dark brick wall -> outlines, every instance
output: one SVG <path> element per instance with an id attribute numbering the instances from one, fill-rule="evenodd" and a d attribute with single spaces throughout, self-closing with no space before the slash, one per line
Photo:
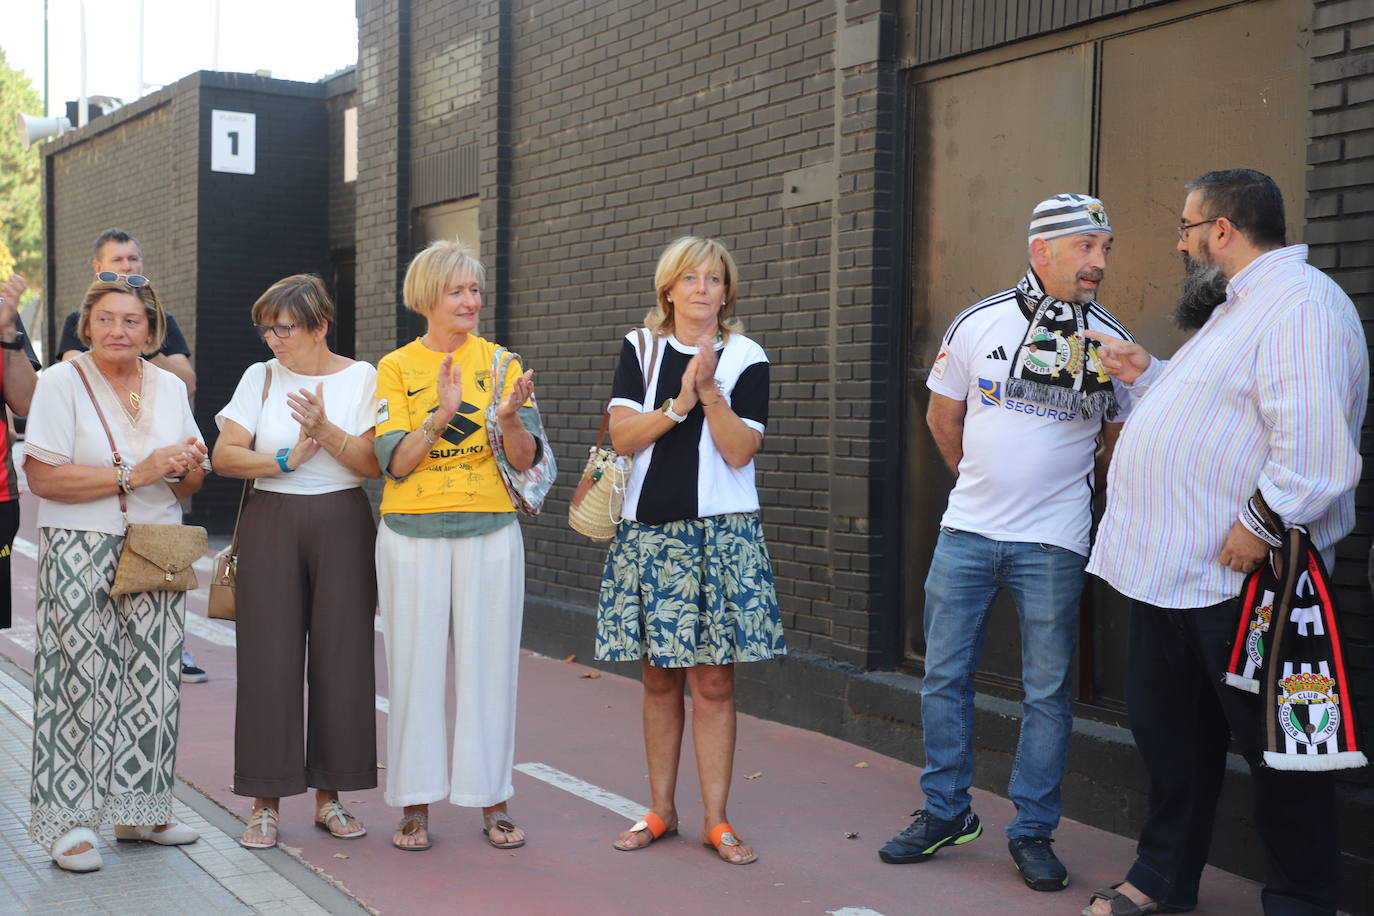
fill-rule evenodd
<path id="1" fill-rule="evenodd" d="M 200 212 L 197 317 L 194 337 L 188 336 L 197 359 L 196 417 L 210 444 L 217 432 L 213 416 L 228 402 L 247 365 L 271 356 L 249 327 L 251 305 L 270 284 L 289 274 L 311 272 L 329 277 L 329 174 L 328 120 L 322 84 L 295 83 L 246 75 L 203 73 L 199 93 L 201 124 L 197 203 Z M 212 109 L 252 112 L 256 115 L 256 172 L 252 176 L 210 171 L 209 165 L 210 122 Z M 194 501 L 196 521 L 219 533 L 231 530 L 241 487 L 240 481 L 212 477 Z"/>
<path id="2" fill-rule="evenodd" d="M 90 280 L 91 242 L 101 229 L 117 225 L 142 239 L 146 272 L 186 334 L 197 373 L 196 419 L 211 446 L 217 431 L 212 417 L 228 400 L 245 367 L 266 353 L 249 328 L 251 302 L 273 281 L 294 272 L 328 272 L 329 216 L 328 125 L 322 84 L 302 84 L 246 74 L 195 73 L 44 148 L 50 169 L 49 276 L 58 324 L 79 301 Z M 210 112 L 215 108 L 256 113 L 256 174 L 242 175 L 209 171 Z M 190 518 L 219 534 L 231 527 L 239 483 L 212 477 L 194 500 Z"/>
<path id="3" fill-rule="evenodd" d="M 168 310 L 175 314 L 190 340 L 195 328 L 199 214 L 194 200 L 198 119 L 195 94 L 185 80 L 111 114 L 91 121 L 85 129 L 44 145 L 43 152 L 51 177 L 48 189 L 50 217 L 45 226 L 49 245 L 48 281 L 54 325 L 52 344 L 67 314 L 78 307 L 92 279 L 92 242 L 101 231 L 114 225 L 140 238 L 146 261 L 144 267 Z M 189 157 L 173 151 L 190 151 Z M 50 361 L 58 355 L 48 351 Z"/>
<path id="4" fill-rule="evenodd" d="M 356 327 L 357 357 L 375 362 L 396 347 L 400 336 L 400 286 L 410 254 L 409 175 L 410 102 L 409 73 L 411 33 L 409 0 L 359 0 L 359 61 L 356 73 L 357 84 L 359 177 L 355 185 L 356 295 Z"/>
<path id="5" fill-rule="evenodd" d="M 1311 46 L 1311 76 L 1306 215 L 1304 241 L 1310 245 L 1310 262 L 1326 271 L 1351 296 L 1364 321 L 1367 336 L 1374 340 L 1374 6 L 1358 0 L 1319 0 L 1314 5 Z M 1366 457 L 1365 472 L 1357 494 L 1356 531 L 1338 546 L 1338 562 L 1334 572 L 1354 690 L 1359 695 L 1366 754 L 1374 747 L 1374 609 L 1365 572 L 1374 530 L 1370 481 L 1374 462 L 1370 460 L 1371 416 L 1367 415 L 1362 448 Z M 1347 882 L 1346 906 L 1360 912 L 1374 911 L 1374 828 L 1369 813 L 1374 804 L 1374 779 L 1367 770 L 1342 774 L 1341 789 L 1349 815 L 1342 823 Z"/>
<path id="6" fill-rule="evenodd" d="M 328 179 L 328 246 L 331 252 L 350 250 L 354 247 L 356 214 L 355 183 L 344 181 L 344 150 L 345 110 L 357 106 L 355 69 L 350 68 L 324 81 L 325 109 L 328 122 L 327 157 Z"/>

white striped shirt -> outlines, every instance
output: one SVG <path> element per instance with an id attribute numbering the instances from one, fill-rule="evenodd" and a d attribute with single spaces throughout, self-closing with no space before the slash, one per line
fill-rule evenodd
<path id="1" fill-rule="evenodd" d="M 1307 246 L 1298 245 L 1265 252 L 1229 282 L 1226 300 L 1168 362 L 1155 361 L 1130 389 L 1136 402 L 1115 449 L 1107 489 L 1107 507 L 1087 569 L 1130 598 L 1166 608 L 1202 608 L 1236 597 L 1244 577 L 1218 561 L 1231 527 L 1256 487 L 1286 524 L 1307 526 L 1317 547 L 1326 552 L 1354 527 L 1354 488 L 1360 477 L 1359 439 L 1368 389 L 1368 355 L 1361 321 L 1349 297 L 1327 276 L 1306 264 Z"/>

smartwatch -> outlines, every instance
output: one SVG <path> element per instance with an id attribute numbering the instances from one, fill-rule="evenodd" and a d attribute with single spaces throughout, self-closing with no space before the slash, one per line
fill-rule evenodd
<path id="1" fill-rule="evenodd" d="M 276 452 L 275 457 L 279 467 L 283 473 L 290 473 L 295 470 L 287 465 L 287 461 L 293 448 L 287 447 L 283 447 Z"/>
<path id="2" fill-rule="evenodd" d="M 681 415 L 674 412 L 674 400 L 670 397 L 661 405 L 659 409 L 665 416 L 676 424 L 680 424 L 687 419 L 687 415 Z"/>
<path id="3" fill-rule="evenodd" d="M 0 338 L 0 348 L 17 351 L 24 349 L 25 341 L 25 335 L 19 331 L 13 341 L 5 341 Z"/>

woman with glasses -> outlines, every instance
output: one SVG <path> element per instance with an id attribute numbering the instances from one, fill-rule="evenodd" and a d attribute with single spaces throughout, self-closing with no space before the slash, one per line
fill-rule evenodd
<path id="1" fill-rule="evenodd" d="M 429 849 L 428 804 L 446 798 L 455 805 L 482 808 L 486 840 L 499 850 L 524 846 L 525 834 L 508 815 L 507 800 L 511 797 L 519 646 L 524 596 L 524 550 L 514 507 L 500 477 L 484 421 L 485 410 L 495 403 L 508 461 L 517 469 L 529 469 L 538 458 L 537 415 L 528 401 L 533 391 L 532 375 L 512 361 L 501 380 L 492 377 L 496 344 L 477 336 L 484 268 L 471 249 L 457 241 L 435 241 L 413 259 L 402 289 L 406 305 L 426 319 L 426 334 L 384 357 L 378 366 L 377 454 L 386 476 L 376 554 L 389 679 L 387 804 L 405 808 L 392 843 L 404 852 Z M 445 676 L 450 643 L 455 660 L 456 708 L 451 771 L 445 750 Z"/>
<path id="2" fill-rule="evenodd" d="M 79 335 L 89 351 L 47 370 L 36 385 L 26 433 L 25 466 L 29 487 L 38 498 L 39 558 L 30 834 L 64 870 L 86 872 L 102 866 L 95 826 L 112 822 L 118 840 L 177 845 L 196 841 L 197 833 L 172 821 L 172 791 L 179 720 L 179 674 L 184 632 L 185 592 L 153 591 L 114 596 L 110 594 L 128 523 L 177 524 L 182 520 L 179 501 L 200 489 L 205 475 L 205 452 L 180 379 L 140 358 L 160 348 L 166 324 L 153 287 L 118 281 L 93 283 L 86 294 L 78 322 Z"/>
<path id="3" fill-rule="evenodd" d="M 233 792 L 254 798 L 252 814 L 239 843 L 247 848 L 270 848 L 277 843 L 280 799 L 315 788 L 314 824 L 339 839 L 357 839 L 367 832 L 359 820 L 339 803 L 338 793 L 377 786 L 373 628 L 376 587 L 372 557 L 376 531 L 362 480 L 380 475 L 373 449 L 375 369 L 330 351 L 326 338 L 336 310 L 318 276 L 297 274 L 276 282 L 253 304 L 251 319 L 274 358 L 248 367 L 228 405 L 215 417 L 221 431 L 212 456 L 216 473 L 255 481 L 240 518 L 237 587 L 237 693 Z M 308 727 L 303 723 L 302 668 L 308 683 Z"/>

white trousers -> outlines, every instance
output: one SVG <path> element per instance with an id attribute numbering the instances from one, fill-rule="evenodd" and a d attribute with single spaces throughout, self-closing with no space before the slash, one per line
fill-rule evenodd
<path id="1" fill-rule="evenodd" d="M 488 807 L 511 798 L 519 649 L 524 597 L 524 550 L 518 521 L 490 534 L 461 538 L 414 538 L 394 533 L 383 520 L 379 527 L 376 548 L 379 607 L 383 620 L 389 687 L 385 800 L 391 807 L 426 804 L 448 798 L 454 805 Z M 456 712 L 453 733 L 451 781 L 446 757 L 445 678 L 450 644 L 455 661 Z"/>

